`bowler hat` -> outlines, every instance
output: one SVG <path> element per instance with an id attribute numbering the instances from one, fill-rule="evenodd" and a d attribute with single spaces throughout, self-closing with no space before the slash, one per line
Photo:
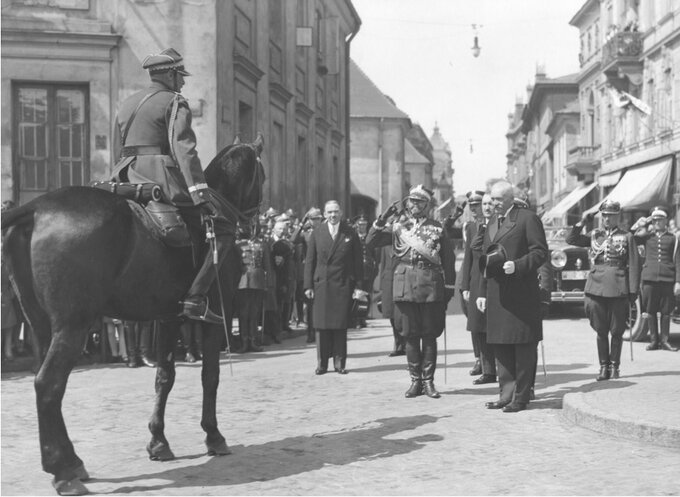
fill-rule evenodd
<path id="1" fill-rule="evenodd" d="M 600 206 L 599 209 L 602 214 L 619 214 L 621 211 L 621 206 L 619 202 L 614 200 L 604 200 Z"/>
<path id="2" fill-rule="evenodd" d="M 174 48 L 168 48 L 158 54 L 152 55 L 148 55 L 144 60 L 142 64 L 143 68 L 148 70 L 151 74 L 173 70 L 184 76 L 190 76 L 190 73 L 184 69 L 183 58 Z"/>
<path id="3" fill-rule="evenodd" d="M 503 245 L 495 243 L 489 246 L 485 254 L 479 259 L 479 268 L 484 277 L 491 278 L 503 274 L 503 264 L 508 260 L 506 251 Z"/>

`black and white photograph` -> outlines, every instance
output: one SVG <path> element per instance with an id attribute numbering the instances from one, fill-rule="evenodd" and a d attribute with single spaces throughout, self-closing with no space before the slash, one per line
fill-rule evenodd
<path id="1" fill-rule="evenodd" d="M 134 495 L 525 496 L 680 495 L 680 0 L 1 0 L 0 120 L 1 258 L 0 494 L 22 496 Z"/>

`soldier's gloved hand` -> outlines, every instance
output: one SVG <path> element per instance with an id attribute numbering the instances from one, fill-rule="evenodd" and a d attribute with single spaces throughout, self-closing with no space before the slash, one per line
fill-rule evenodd
<path id="1" fill-rule="evenodd" d="M 478 297 L 476 301 L 476 305 L 479 311 L 483 313 L 485 312 L 486 308 L 486 298 L 482 297 Z"/>
<path id="2" fill-rule="evenodd" d="M 202 215 L 208 217 L 217 217 L 218 213 L 217 209 L 213 206 L 211 202 L 204 202 L 199 205 L 200 210 Z"/>
<path id="3" fill-rule="evenodd" d="M 398 208 L 399 201 L 395 201 L 380 215 L 376 223 L 380 227 L 384 226 L 389 218 L 397 213 L 399 209 Z"/>
<path id="4" fill-rule="evenodd" d="M 305 295 L 308 300 L 313 300 L 314 298 L 314 290 L 312 289 L 306 289 L 304 293 Z"/>
<path id="5" fill-rule="evenodd" d="M 465 207 L 467 203 L 468 202 L 464 201 L 460 204 L 456 204 L 455 211 L 454 209 L 453 218 L 455 219 L 459 219 L 457 218 L 461 217 L 464 212 Z"/>
<path id="6" fill-rule="evenodd" d="M 632 305 L 633 302 L 634 304 L 637 299 L 637 294 L 635 293 L 628 293 L 629 301 Z"/>
<path id="7" fill-rule="evenodd" d="M 467 302 L 469 301 L 470 293 L 468 290 L 464 290 L 463 292 L 462 290 L 462 296 L 465 302 Z"/>
<path id="8" fill-rule="evenodd" d="M 592 220 L 594 217 L 594 213 L 590 212 L 584 212 L 584 213 L 582 216 L 581 222 L 584 223 L 592 221 Z"/>

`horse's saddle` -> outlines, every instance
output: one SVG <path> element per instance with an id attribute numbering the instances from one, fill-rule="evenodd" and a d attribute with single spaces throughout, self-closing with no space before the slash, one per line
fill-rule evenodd
<path id="1" fill-rule="evenodd" d="M 118 194 L 126 198 L 132 211 L 153 236 L 169 246 L 176 247 L 182 247 L 191 246 L 192 240 L 187 225 L 180 215 L 177 207 L 160 202 L 161 196 L 161 190 L 159 185 L 152 183 L 137 184 L 110 182 L 95 182 L 91 186 Z"/>

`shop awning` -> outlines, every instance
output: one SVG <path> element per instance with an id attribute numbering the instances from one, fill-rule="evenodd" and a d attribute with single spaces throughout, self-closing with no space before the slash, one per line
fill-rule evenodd
<path id="1" fill-rule="evenodd" d="M 670 191 L 670 180 L 672 165 L 672 157 L 665 157 L 634 168 L 628 169 L 619 182 L 606 198 L 591 208 L 587 212 L 596 213 L 604 200 L 614 200 L 619 202 L 623 210 L 647 210 L 656 205 L 668 202 Z"/>
<path id="2" fill-rule="evenodd" d="M 542 216 L 543 223 L 547 223 L 554 219 L 560 219 L 575 205 L 596 187 L 599 185 L 596 183 L 592 183 L 588 185 L 581 186 L 572 191 Z"/>
<path id="3" fill-rule="evenodd" d="M 619 181 L 621 177 L 621 170 L 613 173 L 600 175 L 597 181 L 600 186 L 604 187 L 608 187 L 615 186 Z"/>

